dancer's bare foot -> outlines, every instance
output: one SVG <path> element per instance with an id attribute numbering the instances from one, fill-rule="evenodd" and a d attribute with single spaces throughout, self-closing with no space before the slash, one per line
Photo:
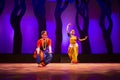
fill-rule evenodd
<path id="1" fill-rule="evenodd" d="M 45 67 L 46 65 L 42 63 L 42 64 L 40 63 L 39 65 L 38 63 L 38 67 Z"/>
<path id="2" fill-rule="evenodd" d="M 41 62 L 42 67 L 45 67 L 46 66 L 44 62 Z"/>
<path id="3" fill-rule="evenodd" d="M 41 64 L 38 64 L 38 67 L 41 67 Z"/>
<path id="4" fill-rule="evenodd" d="M 77 64 L 79 62 L 77 61 L 71 61 L 72 64 Z"/>

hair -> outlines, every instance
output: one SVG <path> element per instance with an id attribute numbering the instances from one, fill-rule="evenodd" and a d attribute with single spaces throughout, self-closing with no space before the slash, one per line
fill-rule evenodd
<path id="1" fill-rule="evenodd" d="M 71 34 L 73 30 L 75 33 L 75 31 L 73 28 L 70 32 Z"/>
<path id="2" fill-rule="evenodd" d="M 44 31 L 41 32 L 41 36 L 42 35 L 45 33 L 46 33 L 48 32 L 44 30 Z"/>

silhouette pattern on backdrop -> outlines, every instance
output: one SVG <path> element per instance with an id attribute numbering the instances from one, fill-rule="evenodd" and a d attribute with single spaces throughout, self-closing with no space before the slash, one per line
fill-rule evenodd
<path id="1" fill-rule="evenodd" d="M 62 40 L 62 23 L 61 16 L 64 10 L 67 8 L 68 4 L 68 0 L 65 0 L 64 5 L 63 2 L 63 0 L 57 0 L 57 2 L 54 14 L 56 23 L 56 38 L 55 47 L 54 51 L 55 49 L 54 53 L 59 54 L 61 54 L 61 50 Z M 62 3 L 63 5 L 62 7 Z"/>
<path id="2" fill-rule="evenodd" d="M 46 17 L 45 6 L 46 0 L 32 0 L 32 2 L 34 13 L 37 19 L 39 28 L 38 27 L 39 31 L 38 29 L 39 34 L 39 38 L 41 38 L 41 31 L 46 30 Z"/>
<path id="3" fill-rule="evenodd" d="M 111 17 L 112 11 L 111 6 L 112 0 L 97 0 L 98 3 L 101 9 L 101 14 L 100 21 L 100 25 L 103 35 L 103 37 L 105 41 L 106 47 L 108 52 L 106 53 L 111 54 L 113 53 L 113 50 L 111 38 L 111 34 L 113 26 L 112 18 Z M 109 24 L 107 29 L 105 25 L 104 21 L 105 23 L 105 18 L 107 18 Z"/>
<path id="4" fill-rule="evenodd" d="M 82 1 L 77 0 L 75 1 L 76 5 L 76 22 L 77 28 L 81 38 L 85 38 L 83 37 L 88 36 L 89 20 L 88 12 L 88 8 L 89 0 L 80 0 Z M 82 49 L 82 54 L 90 54 L 91 53 L 91 49 L 89 40 L 89 36 L 88 39 L 81 43 Z M 79 14 L 83 19 L 84 23 L 83 24 L 83 29 L 80 28 L 79 23 Z"/>
<path id="5" fill-rule="evenodd" d="M 13 54 L 21 54 L 22 42 L 22 36 L 21 32 L 20 23 L 22 18 L 25 13 L 26 9 L 25 0 L 20 0 L 20 4 L 19 5 L 19 0 L 14 0 L 14 7 L 10 17 L 10 22 L 14 31 L 14 37 L 13 50 Z"/>
<path id="6" fill-rule="evenodd" d="M 2 14 L 5 4 L 5 0 L 0 0 L 0 16 Z"/>

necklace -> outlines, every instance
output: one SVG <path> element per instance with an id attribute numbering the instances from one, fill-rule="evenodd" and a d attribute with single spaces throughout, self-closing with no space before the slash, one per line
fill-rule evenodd
<path id="1" fill-rule="evenodd" d="M 47 42 L 47 40 L 45 39 L 43 39 L 42 44 L 43 50 L 46 50 Z"/>

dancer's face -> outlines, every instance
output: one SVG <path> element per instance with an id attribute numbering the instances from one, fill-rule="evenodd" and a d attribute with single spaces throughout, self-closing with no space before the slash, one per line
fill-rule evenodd
<path id="1" fill-rule="evenodd" d="M 42 38 L 45 38 L 43 39 L 47 38 L 47 32 L 46 32 L 42 34 Z"/>
<path id="2" fill-rule="evenodd" d="M 73 30 L 71 30 L 71 35 L 75 35 L 75 31 Z"/>

